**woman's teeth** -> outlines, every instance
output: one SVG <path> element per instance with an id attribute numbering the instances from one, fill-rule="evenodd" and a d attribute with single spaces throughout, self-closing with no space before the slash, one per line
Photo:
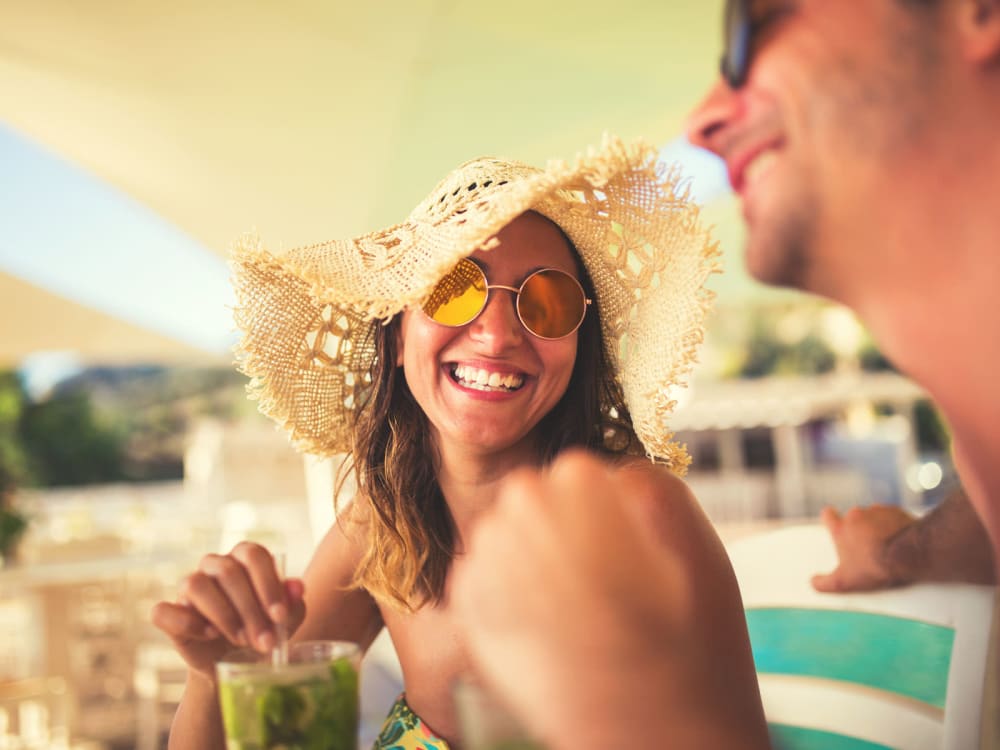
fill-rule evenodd
<path id="1" fill-rule="evenodd" d="M 455 365 L 452 371 L 453 378 L 463 386 L 479 390 L 502 390 L 511 391 L 516 390 L 522 386 L 524 380 L 523 376 L 516 374 L 510 374 L 502 375 L 496 372 L 490 372 L 483 369 L 461 365 Z"/>

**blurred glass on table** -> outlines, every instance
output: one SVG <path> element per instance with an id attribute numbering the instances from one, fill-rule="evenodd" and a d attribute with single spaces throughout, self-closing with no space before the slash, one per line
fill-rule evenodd
<path id="1" fill-rule="evenodd" d="M 453 688 L 453 694 L 464 750 L 544 750 L 544 746 L 533 738 L 503 703 L 484 686 L 468 678 L 457 680 Z"/>

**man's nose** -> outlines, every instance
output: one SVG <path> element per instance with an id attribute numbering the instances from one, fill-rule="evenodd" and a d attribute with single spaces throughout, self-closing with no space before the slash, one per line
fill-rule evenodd
<path id="1" fill-rule="evenodd" d="M 689 115 L 686 129 L 688 141 L 696 146 L 720 154 L 719 140 L 728 125 L 740 114 L 741 99 L 721 77 Z"/>
<path id="2" fill-rule="evenodd" d="M 500 352 L 509 347 L 520 343 L 526 333 L 517 314 L 514 294 L 504 289 L 491 289 L 486 306 L 470 327 L 470 335 L 476 340 L 486 345 L 490 351 Z"/>

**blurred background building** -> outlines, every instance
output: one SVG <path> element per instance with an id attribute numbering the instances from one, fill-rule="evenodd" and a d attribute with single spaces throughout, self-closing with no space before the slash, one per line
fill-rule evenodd
<path id="1" fill-rule="evenodd" d="M 684 115 L 717 73 L 722 1 L 606 4 L 506 2 L 503 6 L 433 2 L 252 4 L 180 2 L 163 9 L 112 0 L 85 4 L 46 1 L 0 7 L 0 605 L 0 748 L 160 748 L 184 678 L 176 656 L 148 621 L 153 602 L 174 596 L 178 582 L 203 555 L 251 537 L 288 553 L 290 573 L 303 570 L 313 542 L 332 520 L 332 464 L 304 460 L 244 396 L 245 379 L 231 367 L 232 324 L 225 254 L 234 238 L 257 225 L 270 245 L 286 247 L 358 234 L 400 219 L 453 164 L 490 152 L 539 163 L 552 156 L 569 157 L 608 131 L 661 144 L 664 162 L 680 162 L 722 246 L 727 271 L 711 281 L 719 299 L 690 388 L 678 389 L 674 429 L 692 453 L 690 483 L 712 519 L 725 526 L 815 517 L 821 507 L 883 502 L 922 511 L 954 483 L 946 430 L 922 392 L 886 362 L 850 313 L 822 301 L 760 287 L 741 268 L 742 227 L 721 166 L 680 139 Z"/>

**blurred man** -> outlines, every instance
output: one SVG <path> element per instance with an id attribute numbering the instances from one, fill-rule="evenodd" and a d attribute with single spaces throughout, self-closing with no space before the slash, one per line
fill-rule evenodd
<path id="1" fill-rule="evenodd" d="M 1000 136 L 1000 0 L 870 0 L 840 3 L 826 0 L 731 0 L 727 7 L 727 47 L 722 78 L 692 116 L 690 138 L 725 159 L 748 226 L 747 265 L 757 279 L 805 289 L 844 303 L 859 313 L 888 356 L 931 394 L 949 421 L 963 484 L 996 549 L 1000 536 L 1000 235 Z M 658 745 L 705 748 L 760 747 L 756 732 L 741 741 L 730 717 L 720 722 L 718 704 L 699 690 L 699 665 L 712 648 L 699 629 L 698 598 L 680 556 L 670 557 L 651 545 L 628 500 L 644 490 L 610 482 L 593 459 L 574 457 L 572 469 L 518 478 L 482 524 L 453 580 L 454 604 L 467 620 L 469 642 L 484 675 L 552 749 Z M 565 570 L 587 570 L 588 576 L 566 576 Z M 523 595 L 532 586 L 546 596 Z"/>

